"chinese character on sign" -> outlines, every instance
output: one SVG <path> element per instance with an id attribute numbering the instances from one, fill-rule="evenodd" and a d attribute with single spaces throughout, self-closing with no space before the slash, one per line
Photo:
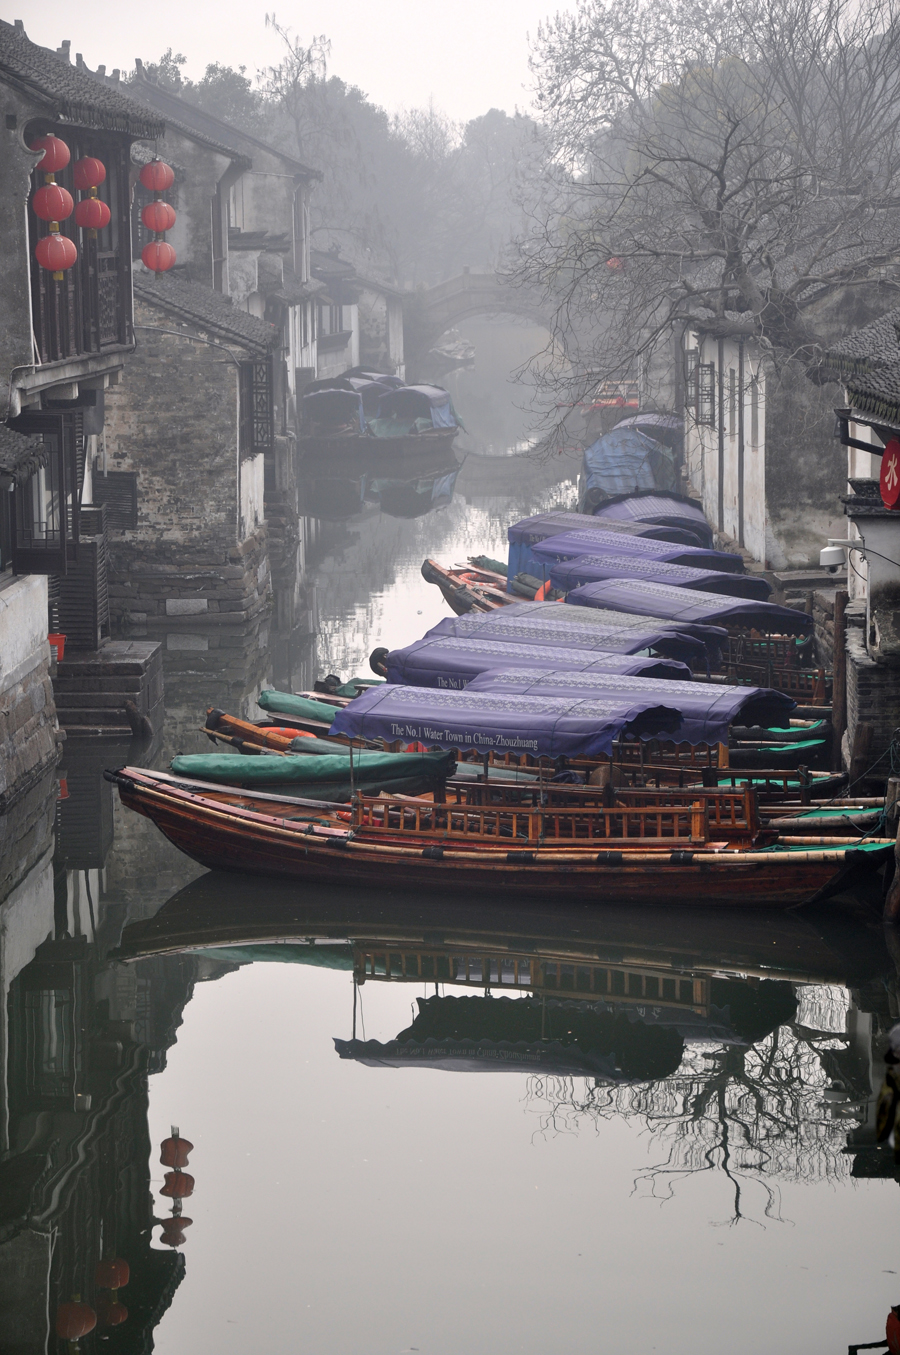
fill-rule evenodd
<path id="1" fill-rule="evenodd" d="M 900 441 L 893 439 L 886 446 L 883 456 L 880 480 L 880 486 L 881 496 L 885 506 L 893 510 L 900 510 Z"/>

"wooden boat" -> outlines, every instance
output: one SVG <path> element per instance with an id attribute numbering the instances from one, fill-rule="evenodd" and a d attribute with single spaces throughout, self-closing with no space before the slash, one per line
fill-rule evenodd
<path id="1" fill-rule="evenodd" d="M 343 808 L 188 784 L 168 774 L 127 767 L 104 775 L 118 787 L 122 804 L 150 818 L 179 849 L 204 866 L 316 881 L 422 890 L 484 888 L 500 894 L 584 899 L 596 902 L 658 902 L 664 906 L 681 900 L 718 906 L 789 906 L 819 898 L 841 888 L 858 868 L 876 868 L 893 853 L 893 840 L 811 847 L 789 840 L 758 848 L 753 792 L 690 791 L 621 805 L 527 806 L 490 790 L 490 803 L 470 802 L 471 786 L 448 794 L 447 800 L 357 796 L 346 820 Z"/>
<path id="2" fill-rule="evenodd" d="M 470 612 L 486 612 L 500 608 L 515 600 L 506 590 L 506 577 L 496 572 L 471 566 L 465 567 L 458 566 L 451 569 L 441 566 L 427 557 L 421 568 L 423 579 L 436 585 L 456 615 L 462 615 Z"/>

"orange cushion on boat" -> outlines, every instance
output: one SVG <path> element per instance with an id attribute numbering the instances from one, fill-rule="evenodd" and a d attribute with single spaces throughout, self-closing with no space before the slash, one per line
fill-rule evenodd
<path id="1" fill-rule="evenodd" d="M 314 734 L 291 727 L 280 726 L 264 727 L 256 726 L 257 729 L 260 734 L 269 734 L 276 735 L 287 738 L 302 737 L 316 738 Z"/>

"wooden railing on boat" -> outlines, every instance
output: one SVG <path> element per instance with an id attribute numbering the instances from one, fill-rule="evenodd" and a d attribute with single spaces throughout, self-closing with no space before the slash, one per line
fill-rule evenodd
<path id="1" fill-rule="evenodd" d="M 354 947 L 354 976 L 357 982 L 438 982 L 479 989 L 492 988 L 550 994 L 578 1000 L 611 1001 L 620 1004 L 674 1006 L 706 1015 L 709 1010 L 710 979 L 706 976 L 682 975 L 660 967 L 590 962 L 505 954 L 434 947 L 391 947 L 364 942 Z"/>
<path id="2" fill-rule="evenodd" d="M 481 846 L 496 846 L 508 851 L 511 846 L 531 847 L 579 842 L 593 846 L 696 847 L 710 841 L 709 813 L 704 799 L 665 805 L 654 804 L 610 808 L 556 807 L 478 806 L 389 797 L 358 796 L 354 802 L 352 824 L 356 838 L 412 838 L 426 842 L 466 841 Z"/>

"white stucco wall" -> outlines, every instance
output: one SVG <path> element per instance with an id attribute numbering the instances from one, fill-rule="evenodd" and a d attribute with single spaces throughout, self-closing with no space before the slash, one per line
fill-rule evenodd
<path id="1" fill-rule="evenodd" d="M 250 536 L 264 520 L 264 456 L 261 452 L 256 457 L 243 459 L 240 464 L 240 521 L 239 538 L 243 540 Z"/>
<path id="2" fill-rule="evenodd" d="M 47 577 L 42 575 L 16 575 L 0 574 L 0 694 L 43 659 L 49 659 L 49 650 L 47 642 L 48 614 Z"/>

